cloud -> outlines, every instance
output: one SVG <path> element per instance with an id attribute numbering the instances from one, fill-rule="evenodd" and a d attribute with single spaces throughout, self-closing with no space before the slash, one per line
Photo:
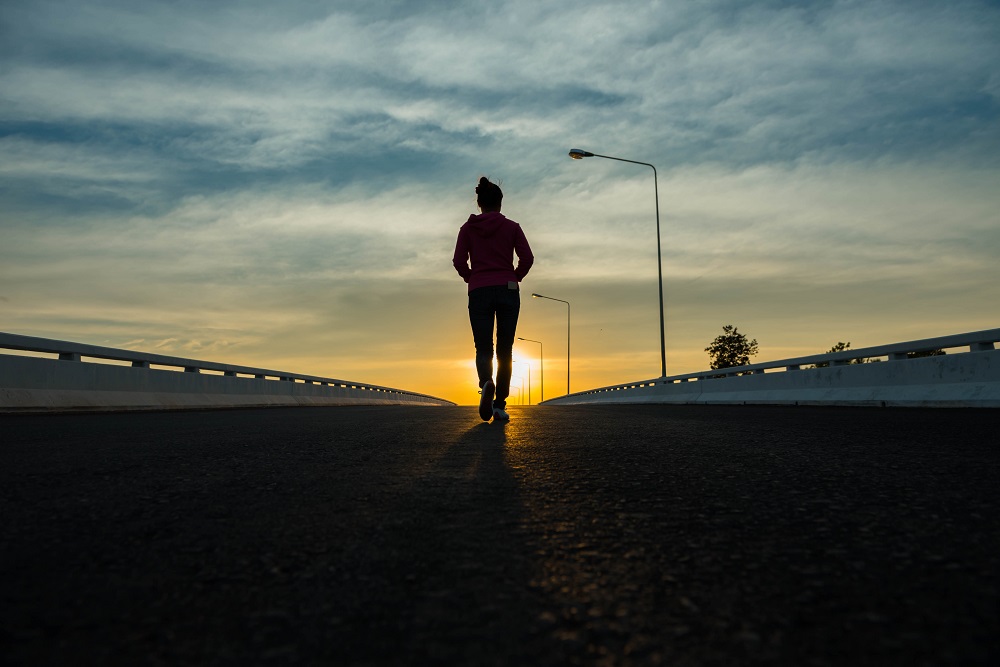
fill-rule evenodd
<path id="1" fill-rule="evenodd" d="M 997 272 L 996 184 L 1000 141 L 999 9 L 986 2 L 581 2 L 570 5 L 530 2 L 242 3 L 5 2 L 0 32 L 0 272 L 4 321 L 26 333 L 162 346 L 177 354 L 218 354 L 266 365 L 328 363 L 332 370 L 358 368 L 377 345 L 387 374 L 419 357 L 448 360 L 467 347 L 461 284 L 450 265 L 455 233 L 474 207 L 472 187 L 480 173 L 504 179 L 506 214 L 524 225 L 538 260 L 525 288 L 566 294 L 579 308 L 581 360 L 600 376 L 644 367 L 649 330 L 656 334 L 656 254 L 651 169 L 605 160 L 569 161 L 571 146 L 657 164 L 665 281 L 676 343 L 700 353 L 706 335 L 736 317 L 776 353 L 812 339 L 824 350 L 831 325 L 893 337 L 944 321 L 978 327 Z M 558 340 L 561 314 L 525 304 L 524 322 Z"/>
<path id="2" fill-rule="evenodd" d="M 625 12 L 615 4 L 580 5 L 570 14 L 533 3 L 516 3 L 483 17 L 478 7 L 460 3 L 390 20 L 369 21 L 363 13 L 294 16 L 274 25 L 256 20 L 254 12 L 173 12 L 92 4 L 68 11 L 76 32 L 41 30 L 61 45 L 42 58 L 19 58 L 4 77 L 7 100 L 16 109 L 53 122 L 112 122 L 136 134 L 149 125 L 167 136 L 162 154 L 252 171 L 300 166 L 329 155 L 385 154 L 402 144 L 423 153 L 467 151 L 487 145 L 517 162 L 516 142 L 558 136 L 558 127 L 584 138 L 598 130 L 628 152 L 655 144 L 672 165 L 737 160 L 745 164 L 795 160 L 807 153 L 865 159 L 950 147 L 988 129 L 997 112 L 993 66 L 999 53 L 991 32 L 997 13 L 970 3 L 953 7 L 845 3 L 800 9 L 758 4 L 678 11 L 673 4 L 653 3 Z"/>

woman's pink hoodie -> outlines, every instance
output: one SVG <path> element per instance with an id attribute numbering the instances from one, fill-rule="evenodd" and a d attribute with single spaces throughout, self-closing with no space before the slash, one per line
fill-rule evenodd
<path id="1" fill-rule="evenodd" d="M 481 287 L 507 284 L 512 281 L 520 282 L 530 270 L 534 258 L 526 238 L 519 224 L 507 218 L 498 212 L 488 212 L 477 215 L 471 215 L 466 223 L 460 228 L 454 254 L 453 263 L 457 271 L 468 284 L 469 291 Z M 518 258 L 516 269 L 513 263 L 514 252 Z M 471 258 L 471 269 L 468 263 Z"/>

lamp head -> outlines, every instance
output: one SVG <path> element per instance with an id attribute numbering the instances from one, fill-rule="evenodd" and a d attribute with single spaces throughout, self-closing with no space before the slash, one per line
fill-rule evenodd
<path id="1" fill-rule="evenodd" d="M 590 157 L 595 155 L 590 152 L 579 149 L 574 149 L 569 150 L 569 156 L 573 159 L 582 159 L 585 157 Z"/>
<path id="2" fill-rule="evenodd" d="M 534 299 L 542 296 L 536 293 L 532 293 L 531 295 Z"/>

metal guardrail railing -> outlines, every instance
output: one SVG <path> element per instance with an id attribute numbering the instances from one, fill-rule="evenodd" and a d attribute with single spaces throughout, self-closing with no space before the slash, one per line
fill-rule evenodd
<path id="1" fill-rule="evenodd" d="M 720 378 L 761 374 L 767 372 L 791 372 L 803 370 L 803 367 L 821 364 L 835 367 L 849 364 L 856 359 L 868 360 L 886 358 L 889 363 L 911 359 L 910 355 L 965 347 L 970 352 L 995 350 L 995 344 L 1000 341 L 1000 328 L 878 346 L 778 360 L 722 369 L 718 369 L 612 385 L 564 395 L 550 400 L 556 401 L 570 397 L 617 391 L 626 391 L 655 386 L 696 381 L 705 381 Z"/>
<path id="2" fill-rule="evenodd" d="M 5 349 L 36 353 L 58 355 L 59 360 L 77 362 L 88 359 L 130 362 L 133 367 L 183 371 L 187 373 L 197 373 L 208 371 L 230 377 L 241 377 L 354 389 L 386 394 L 410 396 L 430 399 L 444 403 L 452 403 L 439 398 L 420 393 L 367 383 L 324 377 L 178 357 L 36 337 L 0 332 L 0 350 Z"/>

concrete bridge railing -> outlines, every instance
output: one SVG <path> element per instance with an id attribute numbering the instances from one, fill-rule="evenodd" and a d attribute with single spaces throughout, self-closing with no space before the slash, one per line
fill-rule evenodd
<path id="1" fill-rule="evenodd" d="M 610 403 L 775 404 L 812 405 L 851 405 L 933 407 L 1000 407 L 1000 351 L 994 347 L 1000 339 L 1000 328 L 975 332 L 752 364 L 744 366 L 664 377 L 602 387 L 544 401 L 549 405 Z M 945 351 L 943 355 L 923 356 L 939 350 Z"/>
<path id="2" fill-rule="evenodd" d="M 177 357 L 6 333 L 0 333 L 0 350 L 13 350 L 31 353 L 36 356 L 0 354 L 0 412 L 175 409 L 307 405 L 454 405 L 449 401 L 414 392 L 367 383 Z"/>

